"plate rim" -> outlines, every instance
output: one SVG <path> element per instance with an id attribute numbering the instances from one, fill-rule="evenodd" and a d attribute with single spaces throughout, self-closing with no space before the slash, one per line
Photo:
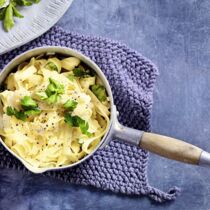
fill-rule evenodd
<path id="1" fill-rule="evenodd" d="M 21 43 L 15 44 L 9 48 L 2 51 L 4 52 L 1 52 L 0 50 L 0 55 L 2 55 L 11 51 L 32 41 L 39 37 L 49 30 L 50 29 L 62 18 L 69 8 L 74 0 L 68 0 L 66 8 L 63 10 L 61 14 L 54 19 L 53 19 L 52 23 L 51 21 L 47 27 L 40 30 L 39 33 L 35 34 L 32 38 L 32 36 L 27 39 L 22 41 Z"/>

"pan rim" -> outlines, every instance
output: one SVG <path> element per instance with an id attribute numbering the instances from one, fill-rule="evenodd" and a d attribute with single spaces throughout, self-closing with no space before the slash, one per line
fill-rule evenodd
<path id="1" fill-rule="evenodd" d="M 34 56 L 40 55 L 40 53 L 57 53 L 62 54 L 68 56 L 73 56 L 77 57 L 86 64 L 94 70 L 102 81 L 105 87 L 108 94 L 108 96 L 110 100 L 110 107 L 111 111 L 110 118 L 110 122 L 109 127 L 100 142 L 94 150 L 83 158 L 75 163 L 64 166 L 59 167 L 43 168 L 35 168 L 33 167 L 22 158 L 11 150 L 4 142 L 2 138 L 0 136 L 0 141 L 7 151 L 20 161 L 27 169 L 34 173 L 43 173 L 47 171 L 51 171 L 60 170 L 71 168 L 80 164 L 88 159 L 99 150 L 102 145 L 106 144 L 107 137 L 112 127 L 113 123 L 114 115 L 114 111 L 113 107 L 114 107 L 113 97 L 112 93 L 111 88 L 107 79 L 100 67 L 91 59 L 82 53 L 74 49 L 68 47 L 58 46 L 45 46 L 41 47 L 37 47 L 26 51 L 17 56 L 10 61 L 3 69 L 0 74 L 0 87 L 5 80 L 10 72 L 19 64 L 29 59 Z"/>

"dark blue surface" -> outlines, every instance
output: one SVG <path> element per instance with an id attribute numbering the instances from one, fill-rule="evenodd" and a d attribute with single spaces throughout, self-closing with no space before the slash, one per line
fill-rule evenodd
<path id="1" fill-rule="evenodd" d="M 129 1 L 125 0 L 74 0 L 72 6 L 58 24 L 66 29 L 88 34 L 104 36 L 113 39 L 120 40 L 149 58 L 158 66 L 160 73 L 155 90 L 152 123 L 153 131 L 186 140 L 203 148 L 210 151 L 210 29 L 210 0 L 186 0 L 182 1 L 160 0 L 133 0 Z M 13 170 L 1 169 L 0 174 L 0 210 L 39 210 L 43 209 L 58 210 L 83 209 L 155 209 L 210 210 L 210 169 L 195 167 L 171 161 L 152 155 L 151 154 L 148 169 L 149 179 L 151 184 L 163 190 L 167 190 L 171 186 L 176 185 L 182 188 L 182 195 L 174 202 L 163 205 L 154 205 L 147 198 L 132 197 L 114 194 L 87 187 L 77 186 L 35 175 L 24 175 Z"/>

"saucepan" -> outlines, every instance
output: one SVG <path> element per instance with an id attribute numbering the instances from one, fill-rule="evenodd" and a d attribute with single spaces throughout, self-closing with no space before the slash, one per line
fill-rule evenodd
<path id="1" fill-rule="evenodd" d="M 73 167 L 81 163 L 94 154 L 98 149 L 102 148 L 108 144 L 111 139 L 117 139 L 144 149 L 161 156 L 174 160 L 180 161 L 186 163 L 203 166 L 210 166 L 210 153 L 206 152 L 200 148 L 183 141 L 179 140 L 169 137 L 153 133 L 151 133 L 127 127 L 119 123 L 118 118 L 118 112 L 114 103 L 113 98 L 112 91 L 110 86 L 104 74 L 100 68 L 89 58 L 77 51 L 69 48 L 64 47 L 52 46 L 48 46 L 44 47 L 41 47 L 30 50 L 18 56 L 11 61 L 9 63 L 1 72 L 0 77 L 0 85 L 2 86 L 4 81 L 9 73 L 14 70 L 15 67 L 32 57 L 38 56 L 42 54 L 61 54 L 65 56 L 73 56 L 79 58 L 83 62 L 93 69 L 100 78 L 103 83 L 105 87 L 110 100 L 111 108 L 110 123 L 106 133 L 103 137 L 100 143 L 91 154 L 88 155 L 76 163 L 65 166 L 52 168 L 43 168 L 35 169 L 28 164 L 25 160 L 20 157 L 9 148 L 7 146 L 1 138 L 0 139 L 2 144 L 11 154 L 22 162 L 27 169 L 34 173 L 42 173 L 46 171 L 53 170 L 59 170 L 68 168 Z"/>

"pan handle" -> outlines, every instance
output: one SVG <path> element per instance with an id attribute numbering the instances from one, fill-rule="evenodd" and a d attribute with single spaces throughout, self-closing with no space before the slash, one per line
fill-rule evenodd
<path id="1" fill-rule="evenodd" d="M 175 160 L 186 163 L 203 166 L 207 166 L 210 167 L 210 153 L 208 153 L 204 151 L 200 148 L 183 141 L 169 137 L 152 133 L 145 132 L 127 127 L 120 124 L 116 118 L 115 122 L 113 135 L 117 138 L 140 147 L 151 152 L 169 159 Z"/>
<path id="2" fill-rule="evenodd" d="M 200 157 L 203 150 L 195 146 L 180 140 L 179 140 L 166 136 L 150 133 L 145 132 L 142 136 L 139 146 L 144 149 L 162 156 L 167 158 L 183 162 L 198 165 L 199 163 Z"/>

